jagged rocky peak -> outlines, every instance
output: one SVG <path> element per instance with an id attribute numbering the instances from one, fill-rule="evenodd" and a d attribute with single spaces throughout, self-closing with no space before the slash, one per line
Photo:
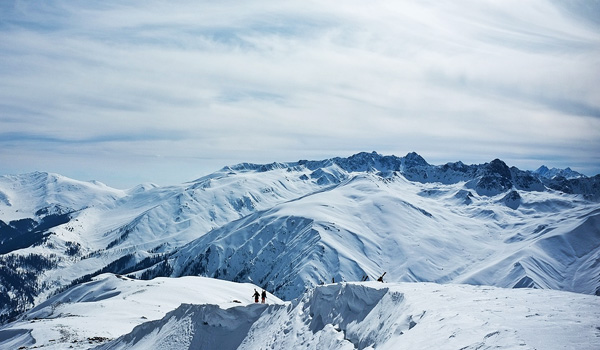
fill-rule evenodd
<path id="1" fill-rule="evenodd" d="M 449 184 L 463 181 L 468 183 L 468 188 L 473 189 L 480 195 L 493 196 L 514 189 L 528 191 L 544 191 L 548 188 L 572 194 L 584 194 L 587 199 L 597 200 L 600 196 L 596 184 L 600 180 L 587 177 L 568 168 L 564 169 L 549 169 L 544 166 L 535 171 L 524 171 L 514 167 L 509 167 L 502 159 L 495 159 L 488 163 L 467 165 L 460 161 L 448 163 L 441 165 L 431 165 L 422 156 L 415 152 L 410 152 L 402 157 L 391 155 L 384 155 L 374 152 L 360 152 L 348 157 L 338 157 L 321 160 L 300 160 L 296 162 L 282 163 L 258 164 L 244 163 L 223 168 L 219 174 L 233 175 L 239 172 L 266 172 L 284 168 L 289 172 L 296 171 L 303 172 L 307 170 L 313 171 L 310 176 L 303 174 L 298 177 L 304 181 L 311 179 L 320 185 L 337 183 L 347 177 L 348 173 L 359 172 L 370 172 L 386 177 L 392 174 L 400 174 L 411 181 Z"/>
<path id="2" fill-rule="evenodd" d="M 477 177 L 471 181 L 475 181 L 474 188 L 479 195 L 492 196 L 505 192 L 513 188 L 512 175 L 509 167 L 502 161 L 497 158 L 492 161 L 479 166 L 477 173 Z"/>
<path id="3" fill-rule="evenodd" d="M 374 151 L 370 153 L 366 152 L 361 152 L 353 155 L 347 158 L 334 158 L 333 161 L 341 168 L 348 172 L 365 171 L 381 171 L 398 170 L 400 166 L 400 159 L 395 156 L 384 156 Z"/>
<path id="4" fill-rule="evenodd" d="M 573 170 L 569 167 L 562 169 L 553 168 L 549 169 L 547 166 L 543 165 L 533 172 L 542 178 L 551 179 L 558 177 L 563 177 L 567 179 L 574 179 L 587 177 L 579 172 Z"/>
<path id="5" fill-rule="evenodd" d="M 428 166 L 429 164 L 424 158 L 415 152 L 409 152 L 404 158 L 404 162 L 406 167 L 424 166 Z"/>
<path id="6" fill-rule="evenodd" d="M 543 165 L 533 172 L 539 174 L 540 176 L 544 176 L 545 178 L 545 174 L 547 174 L 550 169 L 547 166 Z"/>
<path id="7" fill-rule="evenodd" d="M 360 152 L 348 157 L 337 157 L 318 161 L 300 160 L 296 162 L 284 163 L 257 164 L 245 163 L 225 167 L 220 171 L 228 173 L 230 172 L 249 171 L 263 172 L 285 168 L 292 170 L 302 167 L 312 170 L 317 170 L 321 168 L 326 168 L 335 165 L 347 172 L 380 172 L 399 171 L 416 167 L 430 166 L 425 159 L 415 152 L 410 152 L 404 157 L 400 157 L 393 155 L 382 155 L 374 151 L 372 152 Z"/>
<path id="8" fill-rule="evenodd" d="M 512 180 L 516 188 L 520 190 L 533 191 L 544 191 L 545 187 L 540 178 L 533 173 L 529 171 L 523 171 L 513 166 L 510 169 L 512 176 Z"/>
<path id="9" fill-rule="evenodd" d="M 333 158 L 332 161 L 341 168 L 346 171 L 351 172 L 363 171 L 366 172 L 384 172 L 382 173 L 398 171 L 420 167 L 426 167 L 430 166 L 425 159 L 415 152 L 410 152 L 404 157 L 400 157 L 393 155 L 382 155 L 374 151 L 372 152 L 361 152 L 346 158 Z"/>
<path id="10" fill-rule="evenodd" d="M 511 171 L 510 173 L 510 169 L 506 164 L 506 163 L 499 159 L 495 159 L 489 163 L 484 164 L 483 169 L 483 170 L 489 174 L 493 174 L 498 175 L 504 178 L 508 178 L 508 179 L 512 178 Z"/>

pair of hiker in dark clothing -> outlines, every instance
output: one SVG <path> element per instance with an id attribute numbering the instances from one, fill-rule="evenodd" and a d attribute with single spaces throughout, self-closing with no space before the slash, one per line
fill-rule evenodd
<path id="1" fill-rule="evenodd" d="M 265 304 L 264 303 L 266 302 L 267 294 L 265 290 L 261 291 L 263 292 L 259 294 L 257 290 L 255 289 L 254 288 L 255 294 L 254 292 L 253 296 L 255 300 L 255 303 L 258 303 L 259 299 L 260 296 L 261 298 L 261 303 Z"/>
<path id="2" fill-rule="evenodd" d="M 259 302 L 259 297 L 261 297 L 261 303 L 263 304 L 266 302 L 267 294 L 265 290 L 263 289 L 262 293 L 259 294 L 259 293 L 255 288 L 253 296 L 256 304 L 257 303 Z M 386 272 L 384 272 L 376 281 L 383 282 L 383 277 L 385 276 Z M 367 281 L 369 277 L 367 275 L 363 276 L 362 281 Z M 333 278 L 331 283 L 335 283 L 335 279 Z"/>

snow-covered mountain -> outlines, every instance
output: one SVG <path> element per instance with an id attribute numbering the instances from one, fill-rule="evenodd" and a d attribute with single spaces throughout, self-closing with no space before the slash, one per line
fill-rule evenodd
<path id="1" fill-rule="evenodd" d="M 331 280 L 359 281 L 366 275 L 375 278 L 385 272 L 391 281 L 409 281 L 457 282 L 508 287 L 520 286 L 566 290 L 592 294 L 598 293 L 598 267 L 595 262 L 600 256 L 600 214 L 597 203 L 578 202 L 542 192 L 511 192 L 491 197 L 477 195 L 463 188 L 464 184 L 448 185 L 432 184 L 416 186 L 402 177 L 382 178 L 374 174 L 359 174 L 329 189 L 252 214 L 216 229 L 177 250 L 157 266 L 135 274 L 139 277 L 205 275 L 236 281 L 252 281 L 271 290 L 285 299 L 295 298 L 307 288 Z"/>
<path id="2" fill-rule="evenodd" d="M 0 305 L 3 320 L 11 319 L 59 292 L 108 272 L 144 279 L 193 275 L 252 283 L 286 300 L 301 296 L 309 287 L 332 281 L 359 281 L 366 275 L 372 280 L 387 271 L 386 281 L 452 282 L 509 287 L 534 287 L 600 295 L 600 216 L 600 177 L 549 177 L 511 167 L 497 159 L 481 165 L 466 165 L 460 162 L 432 166 L 415 152 L 402 157 L 360 153 L 348 158 L 265 164 L 238 164 L 182 185 L 159 187 L 148 183 L 129 190 L 114 190 L 100 183 L 75 181 L 56 174 L 36 173 L 0 177 Z"/>
<path id="3" fill-rule="evenodd" d="M 564 169 L 551 168 L 551 169 L 543 165 L 533 172 L 542 178 L 551 179 L 557 177 L 563 177 L 567 179 L 585 178 L 585 176 L 578 172 L 574 171 L 568 167 Z"/>

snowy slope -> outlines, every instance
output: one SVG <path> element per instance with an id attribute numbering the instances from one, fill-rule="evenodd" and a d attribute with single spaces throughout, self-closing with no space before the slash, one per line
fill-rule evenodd
<path id="1" fill-rule="evenodd" d="M 599 267 L 595 262 L 600 258 L 600 211 L 597 203 L 581 201 L 574 197 L 559 196 L 553 193 L 520 191 L 518 206 L 507 205 L 506 195 L 480 196 L 465 189 L 463 184 L 421 184 L 408 181 L 402 176 L 381 177 L 374 174 L 359 173 L 327 189 L 242 218 L 212 231 L 180 249 L 159 265 L 160 269 L 169 271 L 170 276 L 201 275 L 262 285 L 287 300 L 297 297 L 307 288 L 333 280 L 360 281 L 365 274 L 373 279 L 385 272 L 390 281 L 422 281 L 455 282 L 513 287 L 531 287 L 556 289 L 595 294 L 600 290 Z"/>
<path id="2" fill-rule="evenodd" d="M 62 349 L 67 348 L 88 349 L 109 339 L 116 338 L 129 332 L 136 326 L 149 321 L 160 319 L 183 303 L 209 304 L 222 310 L 230 307 L 249 304 L 256 285 L 240 284 L 200 277 L 160 278 L 148 281 L 134 280 L 121 276 L 104 274 L 87 283 L 81 284 L 46 301 L 24 315 L 20 319 L 0 329 L 0 349 L 16 349 L 22 346 L 49 349 Z M 267 302 L 272 303 L 282 303 L 277 297 L 268 293 Z"/>
<path id="3" fill-rule="evenodd" d="M 364 153 L 345 158 L 265 164 L 238 164 L 185 184 L 163 187 L 146 184 L 127 190 L 114 190 L 100 183 L 71 180 L 55 174 L 37 173 L 0 177 L 0 323 L 46 300 L 57 292 L 107 272 L 142 277 L 200 275 L 242 282 L 253 282 L 287 300 L 302 294 L 306 288 L 332 280 L 358 281 L 366 274 L 374 278 L 387 270 L 389 280 L 451 282 L 560 289 L 592 294 L 600 293 L 598 276 L 600 176 L 546 179 L 495 160 L 481 165 L 466 165 L 460 162 L 432 166 L 414 152 L 401 157 Z"/>
<path id="4" fill-rule="evenodd" d="M 54 208 L 59 209 L 63 212 L 72 212 L 81 210 L 91 206 L 110 206 L 118 200 L 126 195 L 125 191 L 111 188 L 99 182 L 85 182 L 72 179 L 56 174 L 39 172 L 29 173 L 30 174 L 0 176 L 0 218 L 5 222 L 38 216 L 42 214 L 38 212 Z"/>
<path id="5" fill-rule="evenodd" d="M 293 183 L 285 181 L 285 171 L 267 178 L 248 174 L 237 174 L 228 168 L 224 170 L 189 183 L 177 186 L 159 187 L 148 184 L 125 191 L 109 189 L 102 185 L 80 182 L 52 174 L 38 173 L 0 177 L 0 191 L 6 200 L 0 203 L 0 247 L 7 250 L 0 252 L 1 305 L 0 316 L 9 317 L 45 299 L 57 290 L 89 279 L 93 276 L 105 272 L 126 273 L 160 259 L 162 253 L 169 252 L 215 228 L 253 212 L 316 190 L 320 185 L 301 182 Z M 63 208 L 58 219 L 44 225 L 48 211 L 57 212 L 52 208 Z M 24 274 L 13 274 L 16 268 L 22 269 Z M 19 246 L 11 246 L 12 242 L 18 242 Z M 5 237 L 14 238 L 5 243 Z M 14 298 L 20 294 L 24 298 Z"/>
<path id="6" fill-rule="evenodd" d="M 285 304 L 240 306 L 225 309 L 214 306 L 184 304 L 161 319 L 138 326 L 130 333 L 99 347 L 104 350 L 129 349 L 271 349 L 474 349 L 597 349 L 600 345 L 600 301 L 599 297 L 548 290 L 521 290 L 461 285 L 441 285 L 429 283 L 368 283 L 340 283 L 317 287 L 299 299 Z"/>

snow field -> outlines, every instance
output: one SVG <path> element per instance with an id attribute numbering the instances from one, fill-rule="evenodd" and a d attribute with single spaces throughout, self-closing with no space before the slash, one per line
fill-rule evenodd
<path id="1" fill-rule="evenodd" d="M 138 326 L 130 333 L 97 349 L 146 349 L 149 343 L 156 349 L 243 349 L 247 350 L 286 349 L 528 349 L 597 349 L 600 344 L 600 299 L 593 296 L 558 291 L 523 289 L 508 289 L 463 285 L 424 283 L 391 283 L 368 282 L 331 284 L 317 287 L 296 300 L 282 304 L 236 306 L 226 309 L 213 305 L 182 305 L 162 319 Z"/>
<path id="2" fill-rule="evenodd" d="M 246 305 L 253 302 L 251 297 L 255 288 L 260 292 L 259 288 L 250 284 L 242 284 L 201 277 L 159 278 L 150 281 L 136 280 L 110 274 L 97 276 L 93 281 L 79 285 L 46 301 L 27 313 L 19 320 L 0 329 L 0 348 L 7 348 L 15 342 L 21 346 L 41 346 L 45 349 L 63 349 L 65 344 L 71 344 L 74 348 L 85 349 L 91 347 L 89 339 L 99 337 L 105 339 L 112 339 L 129 332 L 137 325 L 161 318 L 184 303 L 193 304 L 215 304 L 221 309 L 225 309 L 240 305 Z M 281 303 L 282 301 L 269 293 L 267 299 L 268 303 Z M 12 333 L 25 331 L 16 341 Z"/>

